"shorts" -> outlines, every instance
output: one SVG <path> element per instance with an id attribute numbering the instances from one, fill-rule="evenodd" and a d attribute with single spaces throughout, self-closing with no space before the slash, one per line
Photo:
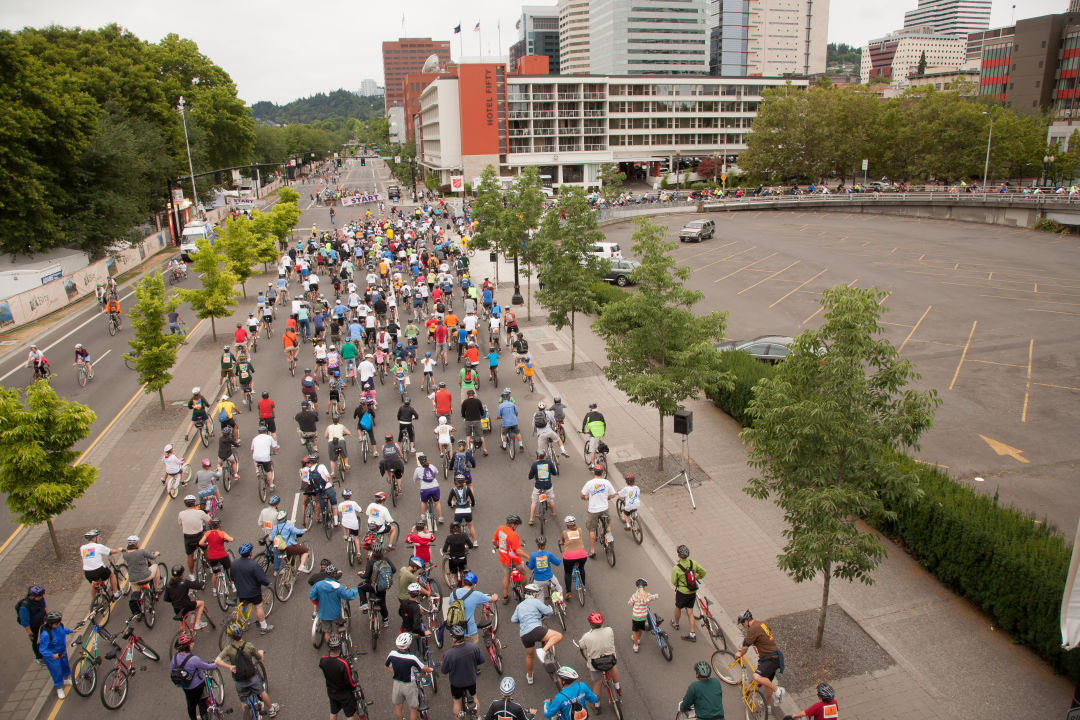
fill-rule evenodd
<path id="1" fill-rule="evenodd" d="M 208 559 L 208 564 L 212 570 L 219 566 L 223 567 L 227 573 L 231 570 L 231 560 L 227 555 L 223 557 L 215 559 Z"/>
<path id="2" fill-rule="evenodd" d="M 265 472 L 269 473 L 273 471 L 272 461 L 265 461 L 267 462 L 259 461 L 255 461 L 257 466 Z"/>
<path id="3" fill-rule="evenodd" d="M 447 342 L 437 342 L 435 345 L 435 354 L 446 352 L 447 348 Z"/>
<path id="4" fill-rule="evenodd" d="M 772 681 L 779 668 L 779 653 L 772 653 L 774 654 L 760 658 L 756 671 L 757 675 L 764 677 Z"/>
<path id="5" fill-rule="evenodd" d="M 261 679 L 257 673 L 250 679 L 242 681 L 234 680 L 235 688 L 239 697 L 243 698 L 252 695 L 261 695 L 264 691 L 264 687 Z"/>
<path id="6" fill-rule="evenodd" d="M 404 705 L 410 708 L 417 708 L 419 705 L 418 693 L 416 685 L 411 682 L 404 682 L 395 680 L 393 683 L 392 696 L 391 700 L 393 705 Z"/>
<path id="7" fill-rule="evenodd" d="M 390 463 L 388 464 L 384 461 L 380 461 L 379 468 L 380 473 L 392 472 L 395 478 L 399 480 L 402 476 L 404 471 L 404 465 L 400 463 Z"/>
<path id="8" fill-rule="evenodd" d="M 451 697 L 456 700 L 461 700 L 467 691 L 474 699 L 476 695 L 476 685 L 474 684 L 469 686 L 459 688 L 452 685 L 450 687 L 451 693 Z"/>
<path id="9" fill-rule="evenodd" d="M 199 541 L 203 535 L 201 533 L 192 535 L 184 534 L 184 546 L 186 555 L 191 555 L 195 553 L 198 547 Z"/>
<path id="10" fill-rule="evenodd" d="M 675 607 L 679 609 L 693 609 L 696 599 L 696 593 L 691 593 L 689 594 L 676 591 L 675 596 Z"/>
<path id="11" fill-rule="evenodd" d="M 318 621 L 318 631 L 325 633 L 334 633 L 337 629 L 339 622 L 338 620 L 327 620 L 320 618 Z"/>
<path id="12" fill-rule="evenodd" d="M 473 517 L 471 512 L 466 513 L 455 513 L 453 520 L 455 522 L 464 524 L 473 522 Z M 453 563 L 453 559 L 451 559 L 451 563 Z M 461 561 L 464 563 L 464 560 Z"/>
<path id="13" fill-rule="evenodd" d="M 109 579 L 111 573 L 108 567 L 102 566 L 104 567 L 97 568 L 93 570 L 84 570 L 84 575 L 88 581 L 96 581 Z"/>
<path id="14" fill-rule="evenodd" d="M 219 420 L 219 426 L 225 427 L 226 426 L 232 427 L 235 431 L 236 427 L 236 423 L 235 418 L 227 418 L 224 420 Z"/>
<path id="15" fill-rule="evenodd" d="M 326 487 L 323 492 L 326 500 L 330 505 L 332 510 L 337 507 L 338 502 L 336 492 L 333 487 Z"/>
<path id="16" fill-rule="evenodd" d="M 632 619 L 632 631 L 635 632 L 641 631 L 643 632 L 649 630 L 647 617 L 642 619 Z"/>
<path id="17" fill-rule="evenodd" d="M 262 605 L 263 601 L 261 593 L 259 596 L 253 597 L 238 597 L 238 604 L 243 604 L 247 603 L 255 607 Z"/>
<path id="18" fill-rule="evenodd" d="M 542 644 L 543 640 L 549 630 L 545 626 L 541 625 L 520 636 L 521 641 L 524 647 L 531 650 L 536 644 Z"/>
<path id="19" fill-rule="evenodd" d="M 519 430 L 517 425 L 511 425 L 507 426 L 505 424 L 501 429 L 501 434 L 515 436 L 520 434 Z"/>
<path id="20" fill-rule="evenodd" d="M 474 420 L 472 421 L 466 421 L 465 428 L 465 435 L 469 437 L 476 438 L 482 437 L 482 431 L 481 420 Z"/>
<path id="21" fill-rule="evenodd" d="M 259 423 L 266 426 L 268 430 L 272 433 L 277 433 L 275 418 L 271 417 L 269 418 L 260 418 Z"/>
<path id="22" fill-rule="evenodd" d="M 586 528 L 591 531 L 596 531 L 598 527 L 598 519 L 601 515 L 608 516 L 607 510 L 597 513 L 589 512 L 586 524 Z"/>
<path id="23" fill-rule="evenodd" d="M 330 714 L 335 715 L 339 712 L 343 712 L 346 718 L 350 718 L 355 717 L 358 713 L 358 708 L 355 696 L 343 696 L 339 698 L 333 697 L 329 697 Z"/>
<path id="24" fill-rule="evenodd" d="M 344 528 L 347 534 L 354 537 L 359 536 L 360 532 L 359 528 L 354 529 L 352 528 Z"/>
<path id="25" fill-rule="evenodd" d="M 415 442 L 415 432 L 412 423 L 404 424 L 399 424 L 399 432 L 397 438 L 400 443 L 403 440 L 407 437 L 411 442 Z"/>
<path id="26" fill-rule="evenodd" d="M 420 501 L 423 505 L 425 503 L 430 499 L 434 499 L 437 503 L 440 499 L 440 487 L 433 487 L 435 488 L 424 489 L 420 491 Z"/>
<path id="27" fill-rule="evenodd" d="M 286 547 L 285 555 L 290 558 L 295 556 L 299 556 L 310 553 L 308 546 L 297 544 Z"/>
<path id="28" fill-rule="evenodd" d="M 534 488 L 531 495 L 531 502 L 535 504 L 539 502 L 539 497 L 542 492 L 546 494 L 548 501 L 555 501 L 555 493 L 553 487 L 542 491 L 538 489 Z"/>

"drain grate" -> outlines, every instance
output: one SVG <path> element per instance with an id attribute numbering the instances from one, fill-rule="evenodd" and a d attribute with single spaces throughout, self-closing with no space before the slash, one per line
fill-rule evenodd
<path id="1" fill-rule="evenodd" d="M 541 346 L 545 351 L 555 351 L 558 349 L 555 343 L 542 343 Z"/>

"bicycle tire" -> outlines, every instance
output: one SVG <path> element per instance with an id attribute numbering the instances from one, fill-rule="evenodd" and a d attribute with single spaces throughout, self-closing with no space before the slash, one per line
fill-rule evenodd
<path id="1" fill-rule="evenodd" d="M 310 528 L 314 520 L 315 512 L 315 506 L 317 502 L 314 498 L 307 498 L 305 504 L 303 512 L 303 523 L 305 530 Z"/>
<path id="2" fill-rule="evenodd" d="M 226 492 L 230 492 L 234 476 L 232 466 L 232 461 L 235 455 L 232 455 L 223 465 L 222 481 Z"/>
<path id="3" fill-rule="evenodd" d="M 514 437 L 508 437 L 507 448 L 511 462 L 515 459 L 517 450 L 514 441 Z"/>
<path id="4" fill-rule="evenodd" d="M 322 522 L 325 536 L 328 542 L 332 539 L 334 528 L 332 515 L 330 512 L 328 507 L 327 510 L 322 516 Z"/>
<path id="5" fill-rule="evenodd" d="M 224 572 L 216 573 L 215 586 L 217 593 L 216 601 L 219 607 L 223 612 L 227 612 L 229 607 L 229 591 L 228 580 Z"/>
<path id="6" fill-rule="evenodd" d="M 710 663 L 714 673 L 721 682 L 731 686 L 735 686 L 740 684 L 742 677 L 741 666 L 736 665 L 732 667 L 736 660 L 734 655 L 730 650 L 716 650 L 710 657 Z"/>
<path id="7" fill-rule="evenodd" d="M 208 427 L 205 423 L 200 430 L 200 440 L 203 446 L 208 448 L 210 444 L 210 440 L 211 434 Z"/>
<path id="8" fill-rule="evenodd" d="M 614 712 L 615 717 L 619 720 L 623 720 L 623 711 L 619 692 L 612 687 L 608 689 L 608 699 Z"/>
<path id="9" fill-rule="evenodd" d="M 103 594 L 99 592 L 92 601 L 91 606 L 91 610 L 94 614 L 94 622 L 99 625 L 106 625 L 111 615 L 111 601 Z"/>
<path id="10" fill-rule="evenodd" d="M 750 713 L 750 717 L 756 720 L 766 720 L 769 716 L 769 710 L 762 691 L 755 689 L 749 695 L 747 705 Z"/>
<path id="11" fill-rule="evenodd" d="M 643 543 L 643 528 L 636 512 L 631 517 L 631 534 L 636 543 L 640 545 Z"/>
<path id="12" fill-rule="evenodd" d="M 660 633 L 658 637 L 658 641 L 662 655 L 669 662 L 671 662 L 673 658 L 673 649 L 666 633 Z"/>
<path id="13" fill-rule="evenodd" d="M 88 697 L 92 694 L 96 684 L 96 663 L 89 655 L 82 654 L 71 668 L 73 688 L 78 695 L 82 697 Z"/>
<path id="14" fill-rule="evenodd" d="M 143 623 L 148 629 L 152 629 L 156 621 L 156 605 L 149 591 L 144 590 L 139 601 Z"/>
<path id="15" fill-rule="evenodd" d="M 193 472 L 190 462 L 184 462 L 182 466 L 181 475 L 181 482 L 185 484 L 189 482 L 192 478 Z"/>
<path id="16" fill-rule="evenodd" d="M 102 704 L 106 709 L 115 710 L 122 706 L 126 700 L 128 688 L 128 677 L 118 666 L 108 672 L 102 682 L 100 695 Z"/>
<path id="17" fill-rule="evenodd" d="M 365 465 L 368 461 L 368 457 L 370 453 L 370 448 L 369 443 L 366 432 L 364 432 L 361 441 L 360 446 L 361 451 L 362 461 Z"/>
<path id="18" fill-rule="evenodd" d="M 319 649 L 322 647 L 324 639 L 323 634 L 319 626 L 319 620 L 317 616 L 312 620 L 311 638 L 312 644 L 315 649 Z"/>
<path id="19" fill-rule="evenodd" d="M 211 693 L 217 705 L 221 705 L 224 701 L 224 696 L 225 692 L 222 678 L 220 668 L 215 668 L 207 673 L 211 679 Z"/>
<path id="20" fill-rule="evenodd" d="M 557 434 L 562 442 L 565 444 L 566 442 L 566 436 L 565 429 L 562 423 L 557 423 L 556 428 Z"/>
<path id="21" fill-rule="evenodd" d="M 77 377 L 78 383 L 83 389 L 86 385 L 88 380 L 88 374 L 85 368 L 80 367 L 77 373 Z"/>
<path id="22" fill-rule="evenodd" d="M 717 650 L 727 650 L 727 642 L 717 622 L 713 618 L 702 616 L 701 621 L 712 643 Z"/>
<path id="23" fill-rule="evenodd" d="M 578 600 L 580 606 L 584 607 L 585 603 L 585 597 L 586 589 L 583 582 L 579 577 L 575 590 L 575 594 Z"/>
<path id="24" fill-rule="evenodd" d="M 265 472 L 260 468 L 257 472 L 258 495 L 261 502 L 266 502 L 269 494 L 269 489 Z"/>
<path id="25" fill-rule="evenodd" d="M 555 606 L 552 613 L 556 616 L 564 633 L 567 630 L 566 617 L 566 611 L 561 603 Z"/>
<path id="26" fill-rule="evenodd" d="M 491 662 L 496 671 L 500 676 L 503 675 L 503 665 L 499 643 L 497 636 L 495 636 L 493 640 L 491 640 L 487 643 L 488 655 Z"/>
<path id="27" fill-rule="evenodd" d="M 539 527 L 539 534 L 544 536 L 544 532 L 546 520 L 546 501 L 540 503 L 540 506 L 537 511 L 537 520 Z"/>
<path id="28" fill-rule="evenodd" d="M 380 632 L 381 618 L 380 620 L 375 607 L 376 600 L 373 598 L 369 601 L 372 603 L 369 609 L 369 637 L 371 648 L 373 652 L 377 649 L 378 640 Z"/>
<path id="29" fill-rule="evenodd" d="M 223 650 L 229 642 L 230 638 L 226 635 L 226 630 L 234 618 L 230 616 L 222 625 L 218 640 L 219 650 Z"/>
<path id="30" fill-rule="evenodd" d="M 355 546 L 354 546 L 351 535 L 346 537 L 346 554 L 348 563 L 350 567 L 355 566 L 356 558 Z"/>
<path id="31" fill-rule="evenodd" d="M 167 479 L 167 488 L 166 486 L 167 493 L 170 497 L 175 499 L 178 495 L 181 479 L 170 475 Z"/>
<path id="32" fill-rule="evenodd" d="M 126 565 L 112 565 L 113 570 L 117 580 L 117 586 L 120 593 L 125 596 L 129 594 L 131 589 L 129 577 L 127 570 Z"/>
<path id="33" fill-rule="evenodd" d="M 391 498 L 393 508 L 396 507 L 399 493 L 396 480 L 392 476 L 389 480 L 390 490 L 389 494 Z"/>
<path id="34" fill-rule="evenodd" d="M 295 577 L 290 564 L 286 561 L 283 565 L 275 580 L 275 594 L 278 600 L 282 602 L 287 602 L 291 596 L 295 586 Z"/>
<path id="35" fill-rule="evenodd" d="M 140 639 L 140 640 L 135 641 L 134 646 L 143 656 L 155 662 L 160 661 L 160 655 L 152 648 Z"/>
<path id="36" fill-rule="evenodd" d="M 108 325 L 108 331 L 110 336 L 115 336 L 119 331 L 119 326 L 114 322 L 110 321 Z"/>
<path id="37" fill-rule="evenodd" d="M 610 567 L 615 567 L 616 563 L 616 555 L 613 541 L 605 541 L 604 546 L 605 557 Z"/>

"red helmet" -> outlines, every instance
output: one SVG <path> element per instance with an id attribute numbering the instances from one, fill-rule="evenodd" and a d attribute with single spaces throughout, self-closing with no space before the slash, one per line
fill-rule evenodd
<path id="1" fill-rule="evenodd" d="M 194 637 L 188 632 L 183 632 L 176 637 L 175 641 L 175 645 L 178 649 L 192 645 L 194 641 Z"/>
<path id="2" fill-rule="evenodd" d="M 374 497 L 377 502 L 384 502 L 388 497 L 386 493 L 382 491 L 375 493 Z"/>
<path id="3" fill-rule="evenodd" d="M 587 620 L 589 624 L 598 626 L 603 624 L 604 619 L 601 613 L 597 612 L 592 612 L 588 615 Z"/>

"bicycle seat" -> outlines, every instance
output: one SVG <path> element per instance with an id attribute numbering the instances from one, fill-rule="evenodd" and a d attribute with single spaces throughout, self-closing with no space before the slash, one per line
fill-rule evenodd
<path id="1" fill-rule="evenodd" d="M 179 611 L 174 614 L 173 619 L 174 621 L 181 622 L 183 621 L 187 613 L 186 611 Z"/>
<path id="2" fill-rule="evenodd" d="M 118 653 L 118 649 L 114 649 L 110 651 L 105 655 L 105 658 L 111 660 L 115 659 Z"/>
<path id="3" fill-rule="evenodd" d="M 477 621 L 477 629 L 481 629 L 489 627 L 492 623 L 490 619 L 484 618 L 486 619 L 481 619 Z"/>

